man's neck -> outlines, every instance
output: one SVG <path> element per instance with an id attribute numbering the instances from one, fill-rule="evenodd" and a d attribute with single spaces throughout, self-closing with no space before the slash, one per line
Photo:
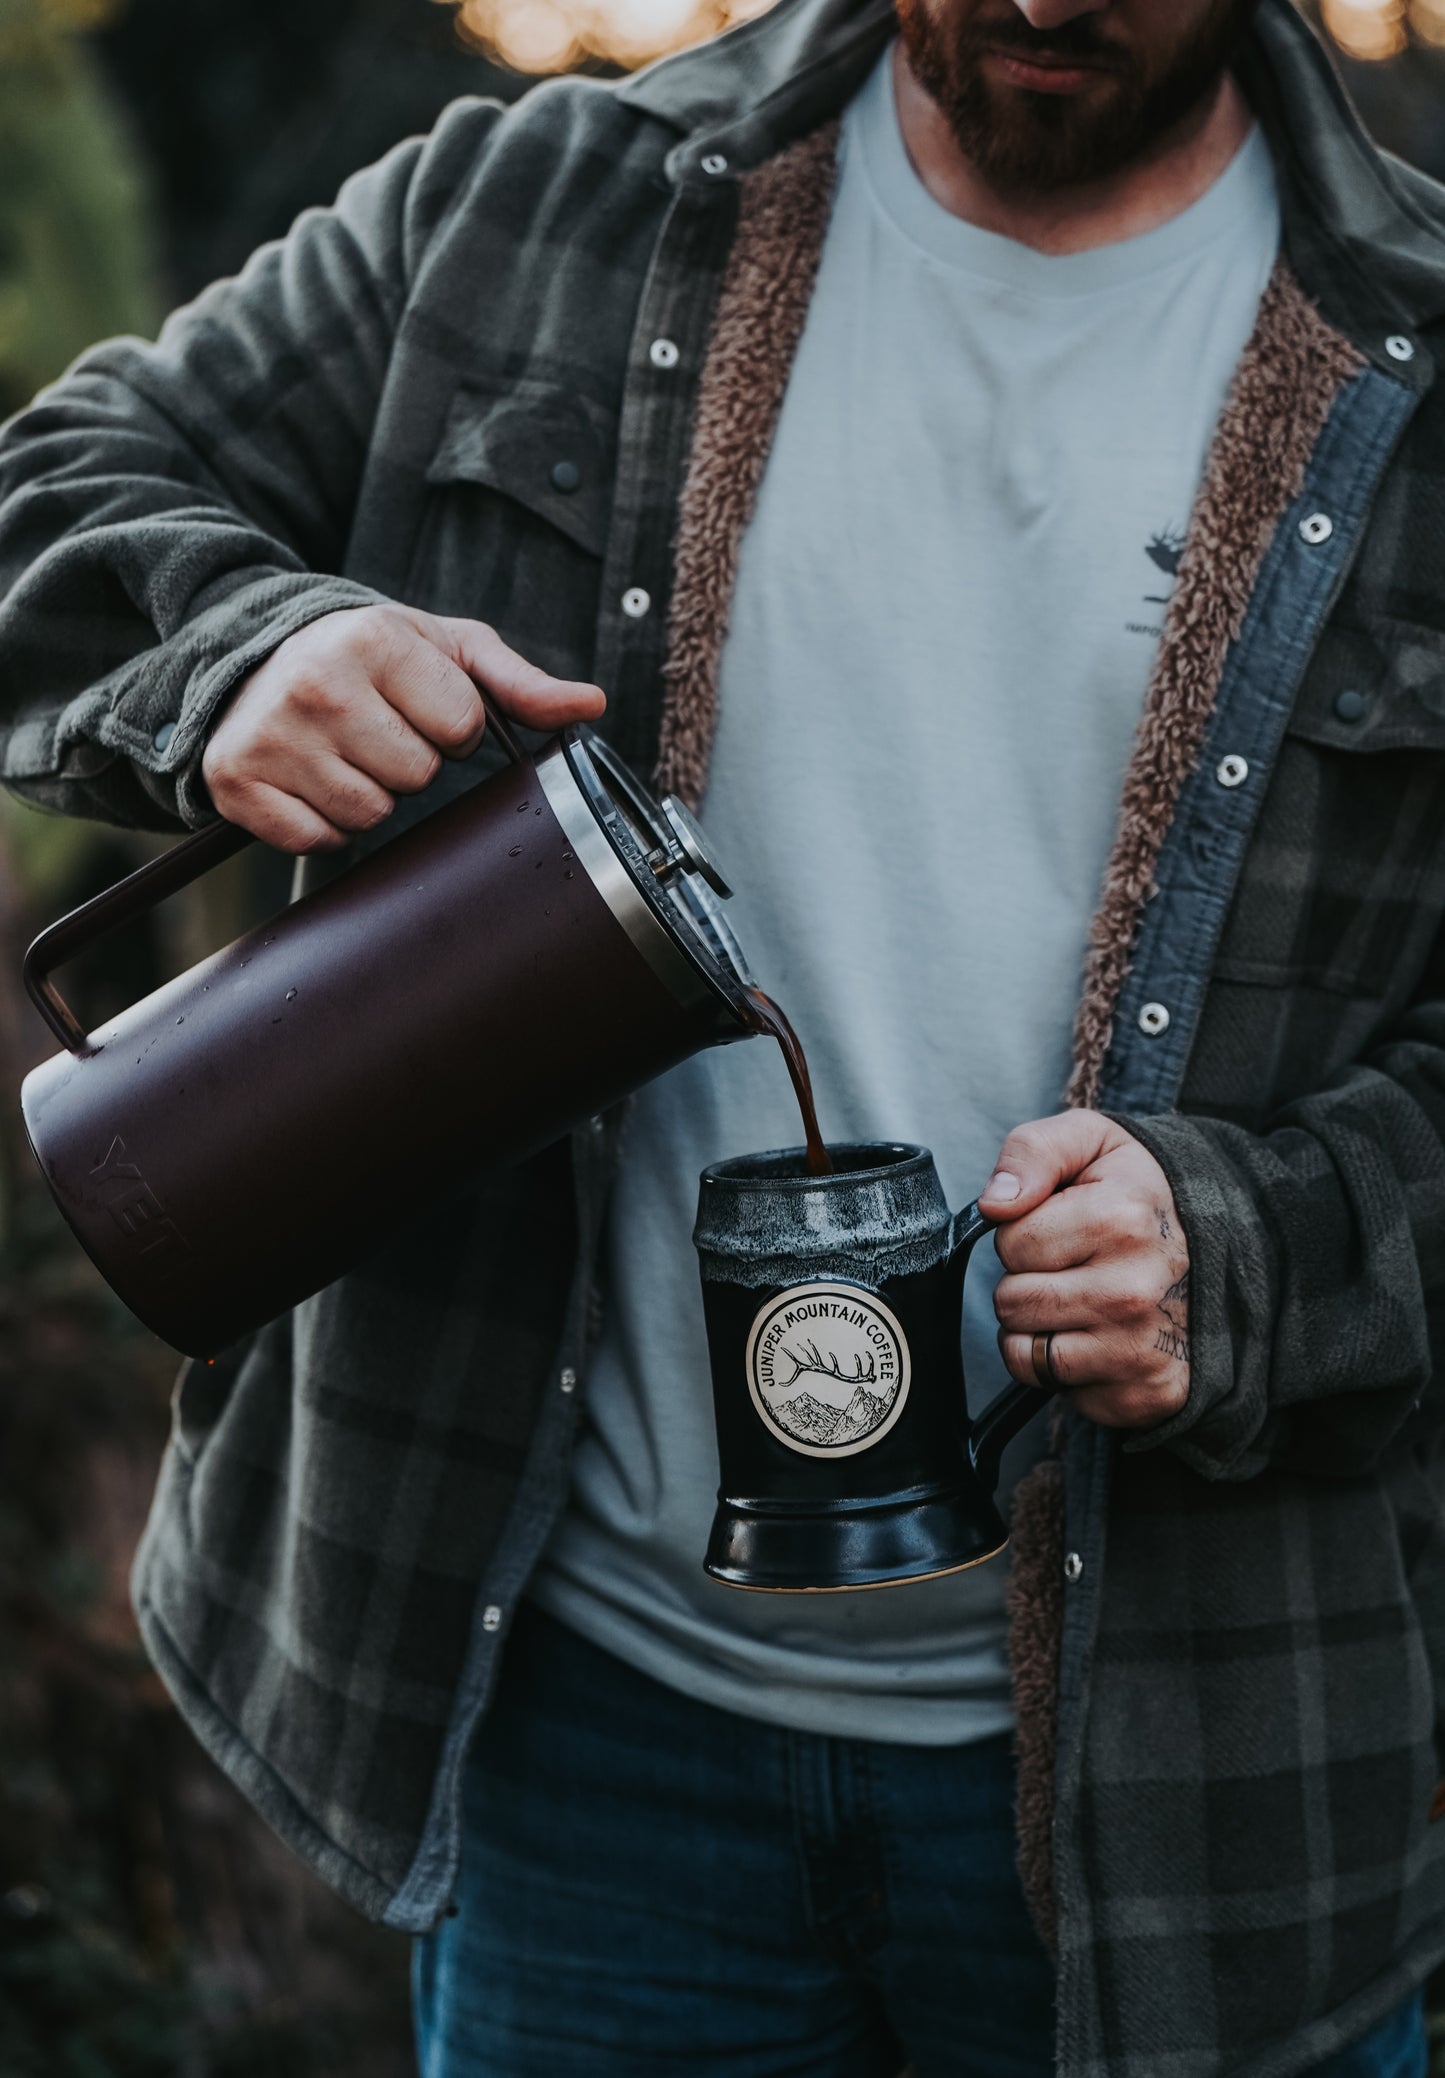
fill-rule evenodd
<path id="1" fill-rule="evenodd" d="M 894 84 L 901 129 L 910 160 L 928 192 L 948 211 L 975 225 L 1048 254 L 1069 254 L 1138 236 L 1177 216 L 1208 190 L 1229 165 L 1250 131 L 1252 116 L 1234 77 L 1225 74 L 1215 96 L 1158 141 L 1151 151 L 1105 181 L 1037 197 L 1004 196 L 990 188 L 960 148 L 941 109 L 915 78 L 900 41 L 894 48 Z"/>

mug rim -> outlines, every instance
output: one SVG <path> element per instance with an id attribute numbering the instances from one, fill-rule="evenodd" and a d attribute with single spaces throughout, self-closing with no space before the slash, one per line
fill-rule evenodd
<path id="1" fill-rule="evenodd" d="M 748 1172 L 751 1165 L 794 1158 L 805 1162 L 805 1146 L 757 1151 L 710 1164 L 701 1171 L 700 1186 L 724 1185 L 736 1191 L 805 1193 L 809 1191 L 829 1190 L 916 1175 L 933 1166 L 932 1150 L 915 1143 L 884 1141 L 829 1143 L 831 1156 L 864 1151 L 892 1156 L 866 1167 L 827 1174 L 767 1175 Z"/>

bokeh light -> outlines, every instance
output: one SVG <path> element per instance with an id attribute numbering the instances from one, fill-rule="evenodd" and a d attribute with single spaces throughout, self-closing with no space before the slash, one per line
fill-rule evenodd
<path id="1" fill-rule="evenodd" d="M 1398 55 L 1407 44 L 1406 0 L 1322 0 L 1322 15 L 1325 26 L 1347 56 L 1364 61 L 1381 61 Z"/>
<path id="2" fill-rule="evenodd" d="M 669 52 L 704 39 L 766 10 L 772 0 L 458 0 L 445 0 L 456 5 L 460 31 L 466 40 L 519 72 L 538 73 L 562 71 L 591 60 L 633 69 Z"/>
<path id="3" fill-rule="evenodd" d="M 1411 28 L 1421 43 L 1438 48 L 1445 48 L 1445 0 L 1411 0 L 1408 17 Z"/>
<path id="4" fill-rule="evenodd" d="M 774 0 L 440 0 L 456 9 L 461 36 L 469 43 L 522 73 L 554 73 L 594 61 L 629 69 L 713 35 L 767 10 Z M 1445 50 L 1445 0 L 1318 0 L 1314 12 L 1344 55 L 1360 62 L 1380 62 L 1399 56 L 1410 42 Z M 109 0 L 58 0 L 58 4 L 106 6 Z"/>

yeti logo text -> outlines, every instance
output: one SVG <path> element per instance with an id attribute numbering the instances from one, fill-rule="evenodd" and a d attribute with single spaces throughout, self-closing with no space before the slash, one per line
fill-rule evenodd
<path id="1" fill-rule="evenodd" d="M 749 1336 L 745 1360 L 750 1394 L 760 1417 L 774 1436 L 792 1450 L 822 1458 L 851 1455 L 877 1444 L 901 1416 L 910 1381 L 910 1357 L 902 1327 L 889 1308 L 863 1288 L 839 1283 L 817 1283 L 796 1287 L 767 1301 L 757 1314 Z"/>
<path id="2" fill-rule="evenodd" d="M 115 1135 L 102 1161 L 90 1173 L 92 1181 L 99 1185 L 101 1200 L 118 1228 L 135 1243 L 136 1253 L 147 1256 L 188 1252 L 183 1237 L 127 1152 L 123 1139 Z"/>

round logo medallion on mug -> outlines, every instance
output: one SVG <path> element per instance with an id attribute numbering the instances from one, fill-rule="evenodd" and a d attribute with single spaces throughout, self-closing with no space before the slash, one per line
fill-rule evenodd
<path id="1" fill-rule="evenodd" d="M 802 1149 L 739 1157 L 703 1171 L 695 1232 L 711 1358 L 721 1473 L 719 1501 L 703 1565 L 713 1578 L 746 1589 L 801 1592 L 884 1586 L 959 1570 L 997 1554 L 1008 1537 L 993 1500 L 1002 1448 L 1045 1403 L 1036 1386 L 1010 1385 L 975 1423 L 968 1416 L 960 1346 L 963 1281 L 972 1246 L 991 1228 L 975 1206 L 951 1215 L 928 1150 L 896 1143 L 832 1147 L 833 1174 L 809 1174 Z"/>

